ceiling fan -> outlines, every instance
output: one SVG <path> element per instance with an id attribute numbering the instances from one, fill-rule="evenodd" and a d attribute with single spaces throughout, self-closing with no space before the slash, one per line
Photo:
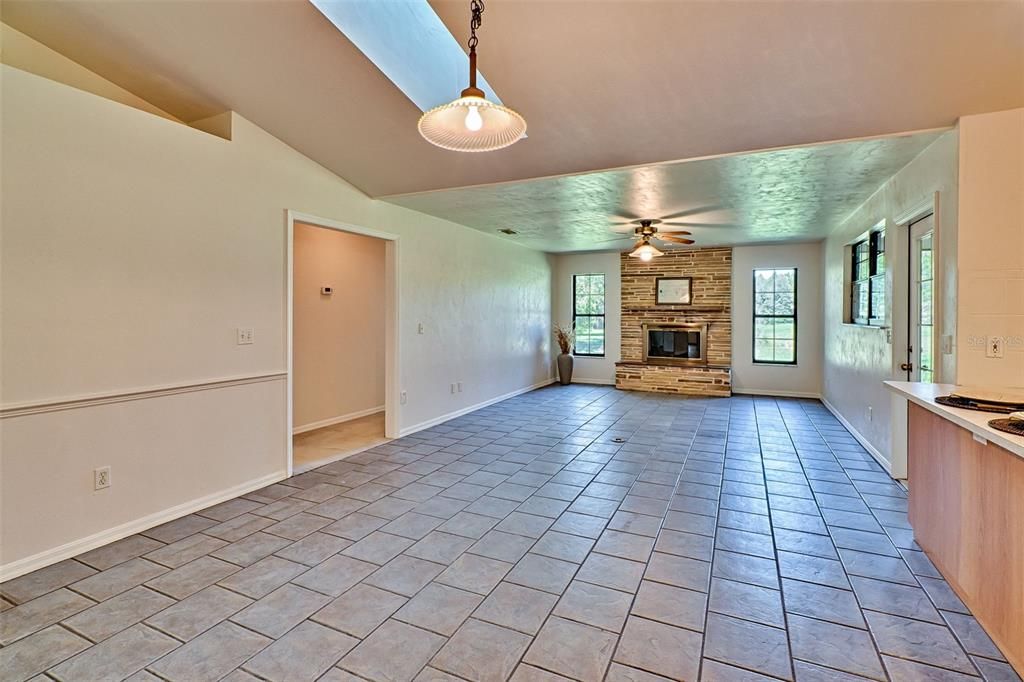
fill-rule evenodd
<path id="1" fill-rule="evenodd" d="M 637 239 L 629 255 L 644 261 L 649 261 L 654 257 L 665 254 L 652 244 L 650 240 L 688 245 L 696 243 L 695 241 L 678 235 L 691 235 L 691 232 L 684 230 L 659 228 L 658 225 L 675 225 L 670 222 L 666 222 L 656 219 L 638 219 L 616 226 L 616 231 L 626 231 L 622 228 L 629 228 L 634 234 L 630 237 L 623 237 L 619 239 Z"/>

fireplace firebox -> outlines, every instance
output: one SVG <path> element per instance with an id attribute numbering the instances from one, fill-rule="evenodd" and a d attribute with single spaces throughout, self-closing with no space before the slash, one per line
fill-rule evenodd
<path id="1" fill-rule="evenodd" d="M 707 324 L 643 324 L 644 353 L 643 359 L 645 363 L 654 364 L 707 365 L 706 347 L 707 343 Z"/>

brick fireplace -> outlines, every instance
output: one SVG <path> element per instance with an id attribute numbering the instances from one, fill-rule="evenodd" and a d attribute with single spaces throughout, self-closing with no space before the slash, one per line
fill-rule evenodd
<path id="1" fill-rule="evenodd" d="M 616 387 L 621 389 L 712 396 L 731 396 L 731 311 L 732 251 L 729 247 L 669 251 L 647 263 L 625 254 L 621 255 L 621 362 L 616 363 Z M 691 300 L 690 304 L 660 304 L 656 302 L 658 278 L 690 278 Z"/>

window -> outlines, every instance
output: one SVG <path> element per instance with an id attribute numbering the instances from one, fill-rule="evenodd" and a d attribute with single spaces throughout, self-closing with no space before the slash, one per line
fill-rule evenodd
<path id="1" fill-rule="evenodd" d="M 885 231 L 870 232 L 869 237 L 852 245 L 851 294 L 850 321 L 856 324 L 869 325 L 883 325 L 885 317 Z"/>
<path id="2" fill-rule="evenodd" d="M 754 269 L 753 358 L 754 363 L 785 364 L 796 364 L 796 296 L 797 271 L 794 267 L 782 269 Z"/>
<path id="3" fill-rule="evenodd" d="M 574 355 L 603 357 L 605 353 L 605 276 L 601 274 L 573 275 L 573 325 L 575 333 Z"/>

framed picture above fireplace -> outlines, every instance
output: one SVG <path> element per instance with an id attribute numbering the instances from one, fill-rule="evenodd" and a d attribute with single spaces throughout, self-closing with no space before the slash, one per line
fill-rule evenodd
<path id="1" fill-rule="evenodd" d="M 688 305 L 692 303 L 692 294 L 691 290 L 692 278 L 688 277 L 658 277 L 656 280 L 656 299 L 655 301 L 657 305 Z"/>

